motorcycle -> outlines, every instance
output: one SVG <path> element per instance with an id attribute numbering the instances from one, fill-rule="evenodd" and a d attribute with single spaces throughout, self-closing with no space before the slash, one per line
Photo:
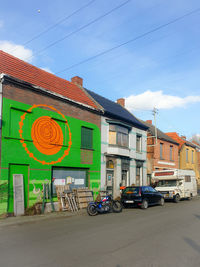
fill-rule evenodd
<path id="1" fill-rule="evenodd" d="M 87 211 L 90 216 L 95 216 L 95 215 L 104 213 L 113 212 L 118 213 L 122 211 L 122 206 L 120 201 L 114 200 L 113 199 L 112 195 L 107 195 L 101 200 L 97 202 L 91 202 L 88 204 Z"/>

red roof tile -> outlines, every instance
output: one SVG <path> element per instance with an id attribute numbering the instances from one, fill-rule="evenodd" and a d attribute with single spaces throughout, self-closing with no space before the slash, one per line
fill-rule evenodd
<path id="1" fill-rule="evenodd" d="M 180 138 L 178 134 L 175 132 L 171 132 L 167 133 L 164 133 L 173 139 L 178 143 L 179 143 L 179 150 L 185 142 L 182 138 Z"/>
<path id="2" fill-rule="evenodd" d="M 0 73 L 8 74 L 9 75 L 29 83 L 33 85 L 38 86 L 53 92 L 61 95 L 76 102 L 78 102 L 96 109 L 98 109 L 96 104 L 91 100 L 83 90 L 74 84 L 53 74 L 47 72 L 43 70 L 21 60 L 15 57 L 0 50 Z"/>

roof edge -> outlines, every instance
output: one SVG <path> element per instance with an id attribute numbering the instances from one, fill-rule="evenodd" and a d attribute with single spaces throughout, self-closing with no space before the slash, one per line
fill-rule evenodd
<path id="1" fill-rule="evenodd" d="M 58 93 L 56 93 L 50 90 L 48 90 L 42 87 L 38 86 L 35 85 L 17 78 L 7 74 L 3 73 L 1 73 L 0 76 L 0 80 L 3 82 L 4 79 L 10 81 L 12 81 L 19 84 L 33 88 L 35 91 L 35 89 L 47 94 L 52 95 L 54 96 L 62 99 L 75 104 L 81 106 L 99 113 L 103 113 L 104 112 L 100 109 L 98 109 L 80 102 L 76 101 L 73 100 L 62 95 Z"/>

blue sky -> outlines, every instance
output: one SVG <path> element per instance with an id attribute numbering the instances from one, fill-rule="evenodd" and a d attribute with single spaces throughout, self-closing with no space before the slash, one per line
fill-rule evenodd
<path id="1" fill-rule="evenodd" d="M 153 107 L 158 108 L 157 125 L 163 132 L 174 131 L 189 138 L 193 135 L 200 135 L 200 122 L 199 118 L 200 102 L 200 10 L 176 22 L 137 40 L 87 62 L 71 68 L 71 66 L 137 37 L 177 18 L 193 10 L 200 8 L 199 0 L 140 0 L 136 1 L 118 0 L 73 0 L 41 1 L 9 0 L 2 2 L 0 16 L 0 48 L 25 60 L 38 67 L 43 68 L 68 80 L 77 75 L 84 79 L 84 87 L 94 91 L 114 101 L 123 96 L 126 100 L 126 107 L 130 110 L 139 118 L 144 120 L 153 119 L 152 112 Z M 80 31 L 79 29 L 115 8 L 123 4 L 124 5 Z M 81 8 L 76 14 L 72 14 Z"/>

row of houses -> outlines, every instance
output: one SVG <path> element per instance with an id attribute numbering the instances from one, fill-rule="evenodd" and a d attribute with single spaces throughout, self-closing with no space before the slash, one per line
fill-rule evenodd
<path id="1" fill-rule="evenodd" d="M 77 76 L 68 81 L 29 64 L 0 50 L 0 179 L 0 213 L 13 213 L 14 209 L 13 180 L 13 174 L 23 174 L 24 204 L 26 209 L 38 201 L 44 183 L 50 183 L 53 196 L 56 200 L 55 185 L 63 185 L 68 184 L 72 187 L 90 187 L 96 195 L 101 190 L 109 190 L 116 198 L 120 193 L 120 187 L 133 184 L 138 185 L 150 184 L 152 171 L 161 168 L 196 168 L 197 156 L 197 146 L 187 141 L 176 140 L 175 135 L 165 134 L 158 130 L 156 135 L 154 126 L 149 122 L 144 122 L 138 119 L 125 108 L 125 102 L 123 98 L 114 102 L 97 94 L 92 90 L 87 90 L 83 85 L 83 79 Z M 1 198 L 1 187 L 7 195 Z M 184 162 L 184 152 L 186 158 Z"/>

